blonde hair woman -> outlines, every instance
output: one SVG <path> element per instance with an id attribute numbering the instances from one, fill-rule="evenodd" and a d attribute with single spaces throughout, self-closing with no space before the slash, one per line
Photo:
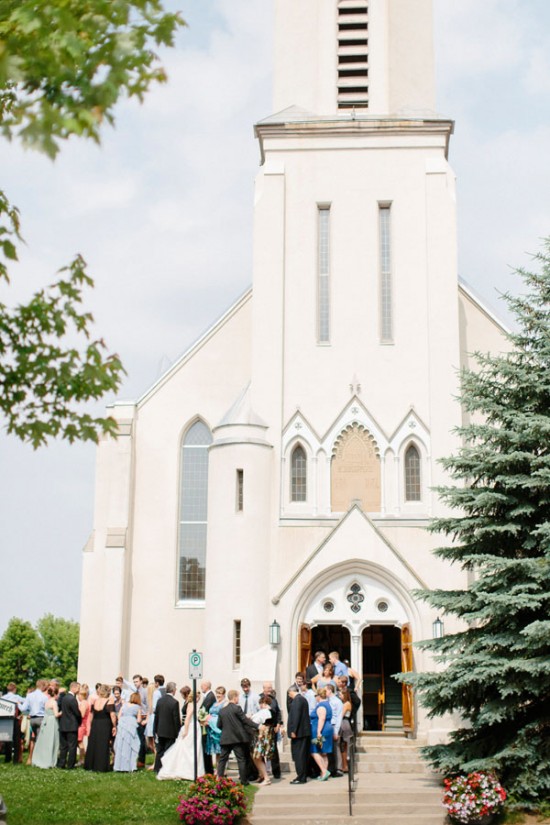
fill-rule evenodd
<path id="1" fill-rule="evenodd" d="M 88 739 L 90 733 L 91 717 L 91 704 L 89 700 L 89 686 L 86 684 L 82 684 L 78 696 L 78 703 L 80 712 L 82 717 L 82 721 L 78 730 L 78 743 L 79 765 L 83 766 Z"/>

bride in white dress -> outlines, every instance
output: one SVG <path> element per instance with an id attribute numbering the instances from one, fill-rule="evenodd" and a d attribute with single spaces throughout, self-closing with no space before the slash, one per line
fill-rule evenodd
<path id="1" fill-rule="evenodd" d="M 187 707 L 185 722 L 175 743 L 167 750 L 162 758 L 162 766 L 156 778 L 162 780 L 182 779 L 189 780 L 194 780 L 194 744 L 195 726 L 193 722 L 193 704 L 191 700 Z M 198 721 L 196 726 L 197 746 L 197 777 L 205 774 L 202 741 L 202 729 Z"/>

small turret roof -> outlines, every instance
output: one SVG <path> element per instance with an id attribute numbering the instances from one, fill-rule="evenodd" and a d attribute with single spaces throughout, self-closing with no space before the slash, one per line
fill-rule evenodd
<path id="1" fill-rule="evenodd" d="M 250 381 L 240 394 L 232 406 L 223 417 L 217 426 L 238 425 L 251 425 L 264 427 L 268 426 L 262 418 L 256 414 L 251 405 L 250 391 L 251 385 Z"/>

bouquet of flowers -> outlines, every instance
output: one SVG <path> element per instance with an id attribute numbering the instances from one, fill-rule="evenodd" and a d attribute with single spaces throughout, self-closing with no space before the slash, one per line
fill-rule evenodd
<path id="1" fill-rule="evenodd" d="M 458 823 L 472 823 L 494 814 L 500 810 L 506 798 L 506 793 L 500 784 L 495 774 L 491 772 L 479 771 L 466 775 L 460 775 L 453 778 L 444 780 L 445 790 L 443 802 L 451 819 Z"/>
<path id="2" fill-rule="evenodd" d="M 181 797 L 177 809 L 180 820 L 189 825 L 234 825 L 240 817 L 245 815 L 247 808 L 247 802 L 242 786 L 229 778 L 205 775 L 189 786 L 187 797 Z"/>
<path id="3" fill-rule="evenodd" d="M 325 741 L 325 739 L 322 735 L 318 735 L 316 738 L 312 739 L 312 744 L 313 744 L 320 750 L 322 750 L 323 745 Z"/>
<path id="4" fill-rule="evenodd" d="M 197 717 L 198 721 L 201 726 L 203 735 L 206 735 L 206 724 L 210 715 L 208 711 L 205 708 L 201 707 L 198 711 Z"/>

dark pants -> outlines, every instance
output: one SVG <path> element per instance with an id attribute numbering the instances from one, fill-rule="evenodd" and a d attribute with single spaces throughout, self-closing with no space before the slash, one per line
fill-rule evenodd
<path id="1" fill-rule="evenodd" d="M 138 736 L 140 741 L 140 748 L 137 761 L 144 764 L 146 755 L 146 747 L 145 728 L 142 724 L 138 724 L 137 729 Z"/>
<path id="2" fill-rule="evenodd" d="M 4 746 L 5 762 L 11 762 L 12 758 L 15 763 L 20 763 L 22 754 L 21 747 L 21 718 L 19 717 L 14 718 L 13 737 L 12 742 L 6 742 Z"/>
<path id="3" fill-rule="evenodd" d="M 311 741 L 310 737 L 291 738 L 291 753 L 295 766 L 298 781 L 307 781 Z"/>
<path id="4" fill-rule="evenodd" d="M 213 774 L 213 762 L 212 755 L 206 752 L 207 741 L 208 737 L 205 735 L 201 735 L 201 728 L 197 725 L 198 730 L 198 734 L 200 737 L 202 745 L 205 773 L 208 774 Z"/>
<path id="5" fill-rule="evenodd" d="M 154 767 L 155 772 L 158 773 L 162 766 L 161 760 L 166 751 L 174 744 L 176 738 L 168 738 L 157 736 L 157 742 L 156 753 Z"/>
<path id="6" fill-rule="evenodd" d="M 66 768 L 71 769 L 75 767 L 78 741 L 78 732 L 76 731 L 59 731 L 60 749 L 57 764 L 57 768 Z"/>
<path id="7" fill-rule="evenodd" d="M 281 773 L 280 758 L 278 748 L 275 740 L 275 746 L 272 758 L 271 759 L 271 768 L 272 774 L 274 778 L 281 778 Z M 276 740 L 276 734 L 275 737 Z"/>
<path id="8" fill-rule="evenodd" d="M 217 771 L 217 775 L 221 777 L 225 776 L 226 765 L 231 752 L 233 749 L 238 765 L 240 782 L 243 784 L 248 784 L 248 767 L 250 748 L 249 743 L 231 743 L 233 744 L 221 745 L 221 752 L 218 760 Z"/>
<path id="9" fill-rule="evenodd" d="M 333 746 L 332 751 L 328 755 L 328 770 L 332 776 L 336 776 L 338 769 L 338 764 L 337 755 L 339 743 L 339 740 L 333 740 Z"/>

